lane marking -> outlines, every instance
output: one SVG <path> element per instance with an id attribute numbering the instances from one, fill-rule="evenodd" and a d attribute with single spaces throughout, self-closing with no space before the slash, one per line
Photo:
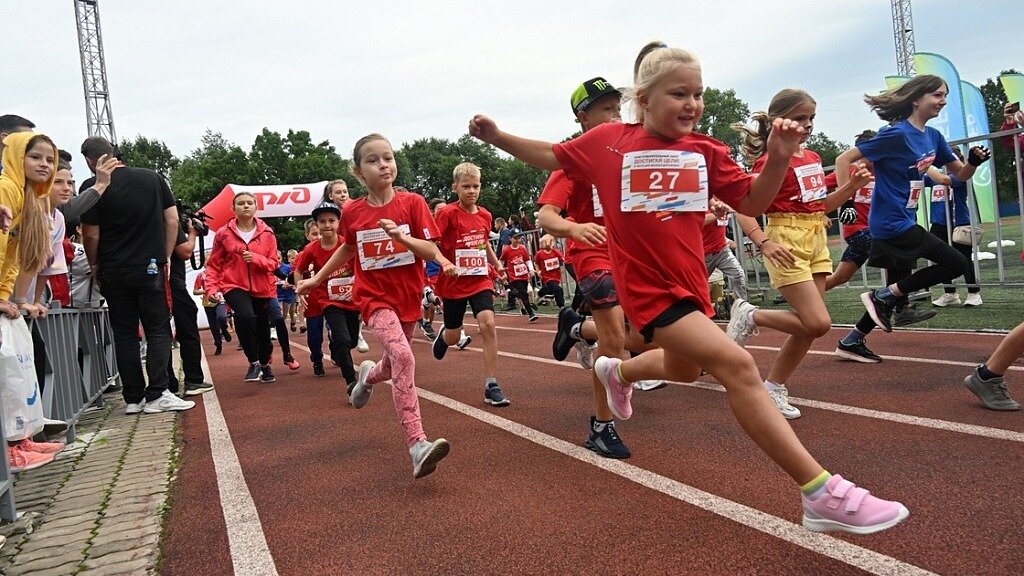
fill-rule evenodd
<path id="1" fill-rule="evenodd" d="M 253 499 L 246 482 L 215 390 L 211 390 L 203 395 L 210 444 L 222 511 L 226 526 L 229 547 L 234 573 L 239 575 L 268 576 L 278 576 L 275 563 L 267 543 L 265 534 Z M 208 382 L 213 382 L 205 351 L 203 349 L 202 366 L 204 376 Z"/>
<path id="2" fill-rule="evenodd" d="M 1024 433 L 1005 429 L 970 424 L 882 411 L 790 396 L 790 402 L 799 405 L 851 415 L 887 421 L 907 425 L 916 426 L 995 439 L 1024 443 Z M 499 351 L 498 356 L 541 363 L 571 367 L 584 370 L 578 363 L 507 352 Z M 669 382 L 672 384 L 724 393 L 725 389 L 720 384 L 697 381 L 689 383 L 683 382 Z M 470 346 L 464 349 L 482 353 L 483 349 Z M 424 343 L 428 342 L 421 340 L 416 340 Z"/>
<path id="3" fill-rule="evenodd" d="M 934 575 L 935 573 L 897 559 L 824 534 L 811 532 L 792 522 L 710 493 L 622 461 L 603 458 L 586 449 L 528 427 L 418 387 L 416 392 L 420 397 L 500 429 L 541 446 L 604 470 L 630 481 L 768 535 L 879 576 L 900 575 Z"/>

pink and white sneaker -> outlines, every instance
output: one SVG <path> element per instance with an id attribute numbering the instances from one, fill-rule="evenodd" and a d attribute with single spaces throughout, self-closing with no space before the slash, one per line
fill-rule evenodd
<path id="1" fill-rule="evenodd" d="M 617 358 L 600 357 L 594 364 L 594 372 L 605 387 L 607 400 L 610 409 L 616 418 L 624 421 L 632 416 L 631 398 L 634 389 L 629 383 L 625 383 L 618 377 L 618 367 L 623 361 Z"/>
<path id="2" fill-rule="evenodd" d="M 59 442 L 35 442 L 29 439 L 24 439 L 14 444 L 24 451 L 42 454 L 55 454 L 60 452 L 64 449 L 65 445 Z"/>
<path id="3" fill-rule="evenodd" d="M 899 502 L 883 500 L 871 495 L 868 490 L 859 487 L 837 475 L 832 475 L 814 500 L 805 495 L 803 497 L 803 526 L 812 532 L 823 532 L 840 531 L 861 535 L 875 533 L 892 527 L 909 517 L 909 510 Z"/>

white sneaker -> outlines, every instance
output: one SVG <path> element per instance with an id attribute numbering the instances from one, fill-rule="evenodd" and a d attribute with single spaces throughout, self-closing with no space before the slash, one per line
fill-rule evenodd
<path id="1" fill-rule="evenodd" d="M 758 328 L 754 322 L 753 314 L 757 307 L 744 300 L 737 298 L 732 304 L 730 312 L 730 320 L 728 324 L 726 332 L 728 336 L 736 342 L 741 345 L 752 335 L 758 334 Z"/>
<path id="2" fill-rule="evenodd" d="M 980 306 L 983 302 L 980 293 L 968 293 L 968 294 L 963 304 L 964 306 L 969 307 Z"/>
<path id="3" fill-rule="evenodd" d="M 659 389 L 667 386 L 667 382 L 663 380 L 641 380 L 634 383 L 633 386 L 634 390 L 643 391 L 650 391 Z"/>
<path id="4" fill-rule="evenodd" d="M 775 385 L 778 386 L 774 390 L 766 386 L 769 395 L 774 402 L 776 406 L 785 418 L 790 420 L 800 418 L 802 414 L 799 409 L 788 403 L 788 389 L 783 385 Z"/>
<path id="5" fill-rule="evenodd" d="M 414 479 L 418 479 L 430 474 L 436 469 L 437 463 L 449 453 L 450 447 L 448 441 L 442 438 L 432 441 L 420 440 L 409 449 L 413 465 L 413 471 Z"/>
<path id="6" fill-rule="evenodd" d="M 125 414 L 128 415 L 138 414 L 142 412 L 146 403 L 144 399 L 138 403 L 127 403 L 125 409 Z"/>
<path id="7" fill-rule="evenodd" d="M 271 340 L 277 340 L 278 338 L 275 328 L 271 328 L 270 332 L 270 336 Z"/>
<path id="8" fill-rule="evenodd" d="M 154 401 L 146 403 L 142 410 L 144 413 L 151 414 L 174 411 L 182 411 L 190 409 L 195 406 L 195 402 L 183 400 L 168 390 L 166 390 L 162 393 L 161 397 Z"/>
<path id="9" fill-rule="evenodd" d="M 466 335 L 464 331 L 461 331 L 459 341 L 455 344 L 459 350 L 463 350 L 472 342 L 472 338 L 470 336 Z"/>
<path id="10" fill-rule="evenodd" d="M 369 347 L 363 336 L 361 330 L 358 335 L 358 339 L 356 348 L 359 353 L 365 353 L 369 351 Z"/>
<path id="11" fill-rule="evenodd" d="M 591 370 L 593 367 L 593 353 L 597 346 L 591 346 L 583 341 L 577 341 L 574 345 L 577 360 L 581 367 L 587 370 Z"/>
<path id="12" fill-rule="evenodd" d="M 932 301 L 933 306 L 941 307 L 945 307 L 949 305 L 960 305 L 961 301 L 959 295 L 955 293 L 943 293 L 940 297 Z"/>

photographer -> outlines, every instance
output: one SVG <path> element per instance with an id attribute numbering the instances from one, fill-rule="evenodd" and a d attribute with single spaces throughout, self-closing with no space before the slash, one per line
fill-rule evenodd
<path id="1" fill-rule="evenodd" d="M 201 364 L 202 354 L 197 318 L 198 309 L 185 283 L 186 271 L 185 260 L 192 257 L 198 232 L 195 224 L 203 225 L 201 220 L 197 222 L 194 216 L 182 209 L 179 202 L 178 207 L 180 227 L 177 242 L 172 252 L 170 260 L 169 287 L 171 302 L 171 310 L 175 327 L 175 337 L 178 342 L 185 382 L 184 395 L 188 396 L 201 394 L 213 389 L 213 384 L 205 382 Z M 169 382 L 168 387 L 172 392 L 179 393 L 179 384 L 173 368 L 173 359 L 169 356 L 167 365 Z"/>

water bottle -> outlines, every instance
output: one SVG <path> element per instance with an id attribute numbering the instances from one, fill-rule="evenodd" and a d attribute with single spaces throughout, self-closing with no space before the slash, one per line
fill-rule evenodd
<path id="1" fill-rule="evenodd" d="M 159 272 L 158 267 L 156 263 L 156 258 L 151 258 L 147 267 L 146 271 L 148 275 L 157 275 Z"/>

